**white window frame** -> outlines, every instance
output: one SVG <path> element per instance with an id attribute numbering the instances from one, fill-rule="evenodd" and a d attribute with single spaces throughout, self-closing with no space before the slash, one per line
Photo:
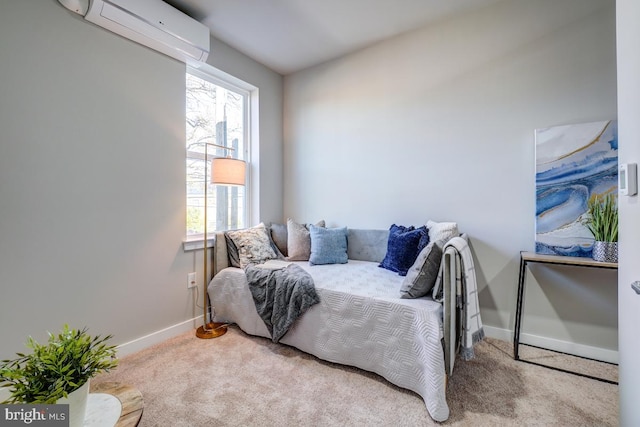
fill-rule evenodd
<path id="1" fill-rule="evenodd" d="M 220 70 L 206 64 L 200 64 L 197 69 L 191 66 L 187 66 L 186 73 L 207 81 L 216 85 L 240 94 L 244 97 L 245 101 L 243 104 L 243 137 L 244 141 L 243 152 L 244 159 L 247 164 L 246 172 L 245 199 L 244 216 L 243 221 L 247 227 L 252 216 L 252 201 L 254 198 L 251 175 L 252 165 L 251 153 L 254 142 L 252 138 L 253 134 L 254 121 L 252 115 L 252 106 L 257 100 L 257 88 Z M 185 224 L 185 239 L 183 243 L 184 251 L 203 249 L 204 233 L 186 235 L 186 222 Z M 211 247 L 214 242 L 209 229 L 209 239 L 206 246 Z M 185 143 L 185 161 L 187 154 Z M 209 158 L 213 157 L 210 153 Z"/>

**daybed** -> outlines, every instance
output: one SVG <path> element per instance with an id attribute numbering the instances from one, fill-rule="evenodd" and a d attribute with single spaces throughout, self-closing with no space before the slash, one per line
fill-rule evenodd
<path id="1" fill-rule="evenodd" d="M 320 302 L 309 309 L 299 318 L 280 341 L 324 360 L 356 367 L 379 374 L 395 385 L 414 391 L 424 399 L 429 415 L 436 421 L 445 421 L 449 416 L 449 409 L 445 398 L 446 378 L 452 372 L 460 335 L 460 314 L 456 307 L 456 277 L 459 285 L 472 280 L 475 287 L 472 263 L 465 236 L 452 239 L 447 244 L 440 242 L 442 253 L 440 268 L 440 279 L 436 286 L 441 288 L 442 302 L 435 301 L 431 295 L 413 299 L 400 298 L 399 290 L 406 278 L 379 266 L 387 251 L 389 230 L 347 229 L 347 248 L 348 262 L 328 265 L 314 265 L 307 261 L 294 261 L 313 277 Z M 240 268 L 231 267 L 224 233 L 218 233 L 215 240 L 214 259 L 214 276 L 208 287 L 208 294 L 214 311 L 215 321 L 235 323 L 248 334 L 270 338 L 269 331 L 257 313 L 244 271 Z M 477 334 L 473 340 L 482 339 Z M 463 266 L 463 254 L 467 265 Z"/>

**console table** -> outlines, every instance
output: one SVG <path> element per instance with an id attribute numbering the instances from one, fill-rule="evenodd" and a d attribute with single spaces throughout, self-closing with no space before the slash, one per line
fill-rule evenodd
<path id="1" fill-rule="evenodd" d="M 618 263 L 602 262 L 595 261 L 590 258 L 540 254 L 524 251 L 520 253 L 520 263 L 515 322 L 514 335 L 514 360 L 521 361 L 565 372 L 590 378 L 605 382 L 616 384 L 616 382 L 551 366 L 546 365 L 531 361 L 520 359 L 519 355 L 520 335 L 521 324 L 524 307 L 524 294 L 526 274 L 526 266 L 530 263 L 534 263 L 594 268 L 613 269 L 618 269 Z"/>

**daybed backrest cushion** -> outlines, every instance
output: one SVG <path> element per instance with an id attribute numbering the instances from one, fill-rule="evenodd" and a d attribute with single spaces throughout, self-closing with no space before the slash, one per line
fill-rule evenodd
<path id="1" fill-rule="evenodd" d="M 380 263 L 384 258 L 386 254 L 389 231 L 388 229 L 360 229 L 348 228 L 347 233 L 347 249 L 348 259 L 375 262 Z M 223 269 L 229 267 L 229 261 L 224 232 L 216 232 L 215 249 L 215 255 L 214 273 L 216 274 Z"/>
<path id="2" fill-rule="evenodd" d="M 347 253 L 349 259 L 374 262 L 380 263 L 384 259 L 386 252 L 389 234 L 389 230 L 363 229 L 353 229 L 349 228 L 347 236 Z"/>
<path id="3" fill-rule="evenodd" d="M 230 266 L 229 262 L 229 258 L 227 250 L 227 245 L 224 232 L 215 232 L 214 255 L 214 260 L 213 273 L 214 275 L 225 268 Z"/>

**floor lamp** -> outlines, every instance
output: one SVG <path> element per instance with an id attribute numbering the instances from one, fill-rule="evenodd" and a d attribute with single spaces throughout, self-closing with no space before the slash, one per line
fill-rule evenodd
<path id="1" fill-rule="evenodd" d="M 204 246 L 203 251 L 204 257 L 203 272 L 203 293 L 204 297 L 203 306 L 203 325 L 198 328 L 196 332 L 196 337 L 206 339 L 215 338 L 225 334 L 227 330 L 227 324 L 223 323 L 214 322 L 212 317 L 211 322 L 207 322 L 207 309 L 209 305 L 208 292 L 207 294 L 208 274 L 207 270 L 208 260 L 207 210 L 208 198 L 207 166 L 208 160 L 208 152 L 207 147 L 210 145 L 231 151 L 235 150 L 233 148 L 211 143 L 205 143 L 205 162 L 204 175 L 205 179 L 204 194 Z M 212 159 L 210 184 L 233 186 L 245 186 L 245 175 L 246 163 L 242 160 L 236 159 L 229 157 L 216 157 Z"/>

